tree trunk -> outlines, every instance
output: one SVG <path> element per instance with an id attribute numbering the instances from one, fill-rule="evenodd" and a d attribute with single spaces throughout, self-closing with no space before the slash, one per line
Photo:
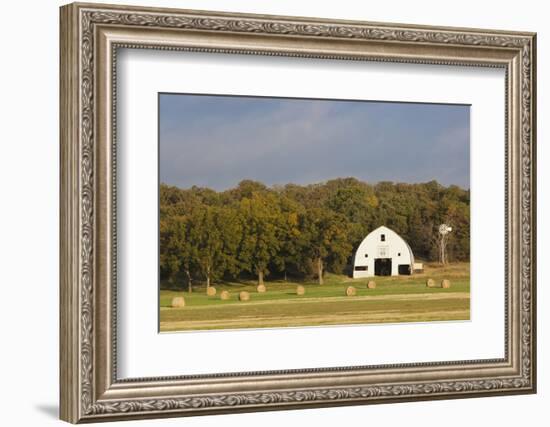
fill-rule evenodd
<path id="1" fill-rule="evenodd" d="M 187 268 L 185 271 L 188 279 L 188 292 L 191 293 L 192 293 L 192 280 L 190 272 Z"/>
<path id="2" fill-rule="evenodd" d="M 284 281 L 287 282 L 287 272 L 285 268 L 284 275 Z"/>
<path id="3" fill-rule="evenodd" d="M 262 269 L 258 269 L 258 285 L 264 285 L 264 271 Z"/>
<path id="4" fill-rule="evenodd" d="M 210 266 L 208 264 L 206 271 L 206 280 L 207 290 L 210 286 L 211 278 L 210 270 Z"/>
<path id="5" fill-rule="evenodd" d="M 323 285 L 323 262 L 321 257 L 320 256 L 317 260 L 318 272 L 318 277 L 319 285 Z"/>

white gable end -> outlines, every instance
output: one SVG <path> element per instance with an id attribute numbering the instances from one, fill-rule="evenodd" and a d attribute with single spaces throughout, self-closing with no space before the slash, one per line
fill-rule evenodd
<path id="1" fill-rule="evenodd" d="M 412 274 L 414 261 L 414 257 L 412 251 L 406 241 L 394 231 L 384 226 L 381 226 L 368 234 L 359 246 L 354 257 L 353 278 L 370 277 L 376 275 L 387 275 Z"/>

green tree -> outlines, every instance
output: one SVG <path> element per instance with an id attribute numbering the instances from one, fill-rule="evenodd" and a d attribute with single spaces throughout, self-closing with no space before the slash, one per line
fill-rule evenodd
<path id="1" fill-rule="evenodd" d="M 193 279 L 192 274 L 197 265 L 198 257 L 198 249 L 194 243 L 194 235 L 197 231 L 186 216 L 178 216 L 160 221 L 160 263 L 161 277 L 164 276 L 171 283 L 175 283 L 183 274 L 187 281 L 188 292 L 192 292 Z"/>
<path id="2" fill-rule="evenodd" d="M 204 206 L 193 211 L 191 218 L 191 225 L 194 229 L 193 242 L 191 243 L 195 246 L 197 253 L 197 263 L 206 283 L 207 288 L 224 273 L 224 260 L 222 230 L 218 226 L 218 212 L 216 207 L 208 206 Z"/>
<path id="3" fill-rule="evenodd" d="M 298 203 L 282 194 L 279 194 L 278 204 L 280 208 L 280 214 L 278 218 L 278 231 L 279 249 L 273 257 L 272 261 L 275 269 L 283 273 L 285 282 L 287 279 L 287 275 L 289 268 L 293 268 L 299 270 L 299 265 L 301 260 L 300 255 L 300 249 L 299 242 L 300 236 L 299 217 L 303 212 L 303 207 Z"/>
<path id="4" fill-rule="evenodd" d="M 221 279 L 225 273 L 235 278 L 240 272 L 241 268 L 238 258 L 238 251 L 242 235 L 242 223 L 239 218 L 238 213 L 235 209 L 229 206 L 204 206 L 194 211 L 192 226 L 195 230 L 192 243 L 196 248 L 198 264 L 208 287 L 216 280 Z"/>
<path id="5" fill-rule="evenodd" d="M 160 221 L 159 227 L 160 229 L 160 252 L 159 263 L 161 280 L 166 283 L 170 283 L 171 286 L 175 286 L 180 268 L 179 248 L 177 243 L 179 239 L 177 224 L 176 220 L 172 218 L 168 218 Z"/>
<path id="6" fill-rule="evenodd" d="M 241 201 L 239 206 L 240 216 L 243 223 L 243 236 L 241 242 L 239 253 L 240 262 L 244 269 L 252 273 L 257 275 L 259 285 L 263 285 L 265 276 L 269 274 L 268 266 L 280 248 L 280 235 L 281 213 L 275 196 L 266 192 L 265 193 L 253 192 L 250 198 L 245 196 Z"/>
<path id="7" fill-rule="evenodd" d="M 303 253 L 315 262 L 317 270 L 318 284 L 323 285 L 323 277 L 325 270 L 325 266 L 331 266 L 336 269 L 341 269 L 345 263 L 352 249 L 352 247 L 348 240 L 349 225 L 344 216 L 322 208 L 313 208 L 306 211 L 302 218 L 302 238 L 301 240 Z"/>
<path id="8" fill-rule="evenodd" d="M 340 179 L 332 180 L 327 183 L 328 191 L 326 207 L 336 213 L 343 215 L 349 223 L 349 232 L 348 236 L 350 244 L 354 247 L 358 246 L 369 230 L 376 226 L 374 222 L 376 213 L 379 203 L 372 187 L 353 178 Z"/>

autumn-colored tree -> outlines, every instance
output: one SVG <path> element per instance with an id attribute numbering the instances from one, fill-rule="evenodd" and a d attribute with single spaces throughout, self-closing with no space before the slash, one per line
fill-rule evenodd
<path id="1" fill-rule="evenodd" d="M 235 279 L 244 274 L 255 274 L 261 284 L 270 271 L 286 277 L 286 273 L 308 275 L 313 262 L 318 279 L 322 284 L 324 271 L 340 272 L 352 259 L 354 250 L 369 231 L 381 225 L 386 225 L 404 237 L 417 258 L 434 261 L 438 256 L 436 241 L 438 225 L 445 223 L 454 228 L 448 239 L 447 252 L 449 261 L 468 260 L 470 255 L 470 192 L 456 186 L 446 187 L 434 181 L 417 184 L 382 182 L 372 185 L 353 178 L 337 178 L 324 183 L 305 185 L 288 184 L 281 187 L 268 187 L 257 181 L 245 180 L 234 188 L 220 192 L 197 186 L 186 189 L 160 184 L 160 273 L 162 286 L 181 287 L 180 282 L 187 282 L 188 291 L 192 290 L 193 282 L 202 281 L 209 287 L 213 281 L 226 277 Z"/>

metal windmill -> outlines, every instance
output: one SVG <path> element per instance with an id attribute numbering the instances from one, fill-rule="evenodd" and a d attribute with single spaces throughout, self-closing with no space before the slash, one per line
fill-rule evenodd
<path id="1" fill-rule="evenodd" d="M 452 227 L 444 223 L 439 226 L 438 230 L 440 235 L 439 242 L 439 253 L 440 263 L 443 265 L 447 263 L 446 252 L 446 247 L 448 240 L 449 234 L 452 230 Z"/>

